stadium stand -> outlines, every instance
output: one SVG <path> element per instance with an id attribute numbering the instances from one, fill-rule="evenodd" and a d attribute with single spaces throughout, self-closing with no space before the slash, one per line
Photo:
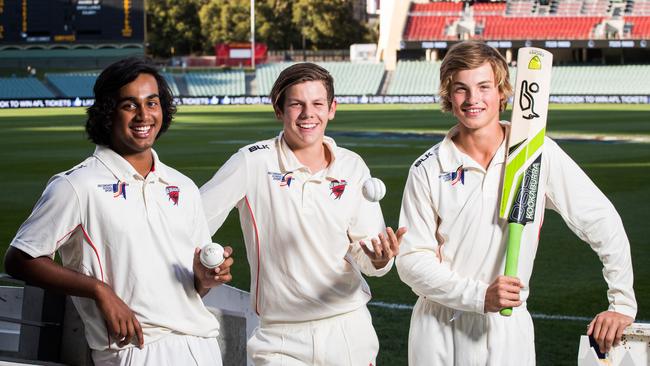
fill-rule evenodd
<path id="1" fill-rule="evenodd" d="M 338 62 L 323 62 L 318 64 L 324 67 L 331 73 L 334 78 L 335 93 L 338 95 L 375 95 L 378 91 L 380 87 L 384 72 L 383 64 L 377 63 L 360 63 Z M 292 64 L 290 63 L 280 63 L 276 64 L 264 65 L 256 69 L 257 90 L 259 95 L 269 95 L 274 81 L 282 70 Z"/>
<path id="2" fill-rule="evenodd" d="M 53 98 L 54 94 L 36 78 L 32 77 L 11 77 L 7 78 L 0 78 L 0 99 L 27 98 Z"/>
<path id="3" fill-rule="evenodd" d="M 98 75 L 97 73 L 67 73 L 63 74 L 58 73 L 54 74 L 46 74 L 45 76 L 49 83 L 59 90 L 64 97 L 74 97 L 89 98 L 93 97 L 93 86 Z"/>
<path id="4" fill-rule="evenodd" d="M 623 66 L 555 66 L 553 70 L 551 87 L 552 95 L 650 95 L 650 65 L 625 65 Z M 387 90 L 387 95 L 430 95 L 437 94 L 439 83 L 439 72 L 440 62 L 410 61 L 399 61 L 392 81 Z M 510 67 L 511 82 L 514 86 L 516 75 L 516 68 Z M 594 74 L 600 77 L 594 78 Z"/>
<path id="5" fill-rule="evenodd" d="M 404 39 L 416 41 L 419 40 L 442 39 L 447 38 L 446 33 L 447 28 L 460 18 L 463 13 L 463 3 L 459 2 L 435 2 L 431 3 L 412 3 L 410 9 L 405 28 Z"/>
<path id="6" fill-rule="evenodd" d="M 483 32 L 479 38 L 486 39 L 589 39 L 595 26 L 599 24 L 603 19 L 603 17 L 564 17 L 560 16 L 546 17 L 512 17 L 487 16 L 483 17 L 476 17 L 478 23 L 483 25 Z"/>
<path id="7" fill-rule="evenodd" d="M 411 7 L 411 13 L 418 15 L 446 15 L 450 13 L 457 15 L 463 10 L 463 2 L 450 2 L 440 1 L 442 2 L 420 3 L 413 3 Z"/>
<path id="8" fill-rule="evenodd" d="M 551 8 L 550 13 L 558 16 L 571 17 L 580 14 L 583 6 L 583 0 L 562 0 L 564 1 L 554 2 Z"/>
<path id="9" fill-rule="evenodd" d="M 445 29 L 455 18 L 451 17 L 437 16 L 412 16 L 408 18 L 405 33 L 407 39 L 415 41 L 420 40 L 443 39 L 445 38 Z"/>
<path id="10" fill-rule="evenodd" d="M 604 14 L 611 14 L 614 7 L 612 7 L 609 0 L 585 0 L 582 6 L 580 13 L 587 16 L 600 16 Z"/>
<path id="11" fill-rule="evenodd" d="M 505 14 L 511 16 L 519 17 L 524 16 L 529 16 L 534 14 L 536 9 L 536 2 L 527 0 L 518 0 L 520 1 L 514 0 L 516 1 L 511 1 L 507 2 Z"/>
<path id="12" fill-rule="evenodd" d="M 329 70 L 335 79 L 335 94 L 340 95 L 377 95 L 383 90 L 386 95 L 436 95 L 438 91 L 440 62 L 400 60 L 397 64 L 395 71 L 384 79 L 384 69 L 382 63 L 321 62 L 319 64 Z M 576 66 L 556 65 L 553 70 L 552 83 L 552 95 L 650 95 L 650 65 L 618 65 Z M 75 97 L 92 98 L 92 87 L 97 76 L 97 72 L 79 72 L 77 73 L 50 73 L 45 75 L 46 80 L 43 84 L 35 77 L 18 77 L 0 78 L 0 99 Z M 182 74 L 163 73 L 175 96 L 203 97 L 228 95 L 237 96 L 247 95 L 245 71 L 241 70 L 234 71 L 192 72 Z M 263 64 L 256 69 L 254 82 L 257 86 L 255 95 L 269 95 L 273 84 L 279 73 L 292 63 Z M 186 92 L 179 93 L 179 87 L 175 80 L 186 83 Z M 511 67 L 511 80 L 514 84 L 516 69 Z"/>
<path id="13" fill-rule="evenodd" d="M 625 13 L 632 16 L 650 16 L 650 0 L 628 0 Z"/>
<path id="14" fill-rule="evenodd" d="M 650 34 L 650 16 L 627 16 L 623 19 L 625 19 L 626 24 L 629 24 L 630 34 L 630 38 L 639 39 L 647 39 Z"/>
<path id="15" fill-rule="evenodd" d="M 245 73 L 241 70 L 233 70 L 235 71 L 212 72 L 191 72 L 184 75 L 184 79 L 187 85 L 188 93 L 191 96 L 201 96 L 228 95 L 237 96 L 246 94 Z"/>
<path id="16" fill-rule="evenodd" d="M 407 41 L 424 41 L 457 39 L 469 30 L 469 38 L 490 40 L 561 39 L 585 39 L 624 38 L 645 39 L 650 37 L 650 0 L 562 0 L 551 0 L 547 6 L 536 0 L 510 0 L 506 2 L 492 3 L 477 3 L 464 9 L 461 2 L 445 1 L 411 5 L 402 38 Z M 612 29 L 620 20 L 624 15 L 625 32 L 622 27 L 614 31 L 605 28 L 606 24 Z M 467 28 L 468 23 L 474 25 Z M 464 29 L 460 30 L 461 22 Z"/>
<path id="17" fill-rule="evenodd" d="M 269 64 L 261 65 L 257 67 L 255 72 L 256 76 L 257 88 L 259 95 L 269 95 L 272 88 L 273 84 L 277 77 L 283 69 L 291 65 L 293 63 L 275 63 Z"/>
<path id="18" fill-rule="evenodd" d="M 552 94 L 557 95 L 571 95 L 575 94 L 594 95 L 606 95 L 610 94 L 631 95 L 646 95 L 650 94 L 650 65 L 623 65 L 621 66 L 556 66 L 553 70 L 551 86 Z M 598 74 L 598 78 L 593 76 Z"/>
<path id="19" fill-rule="evenodd" d="M 368 63 L 354 64 L 346 62 L 327 62 L 319 64 L 328 70 L 334 78 L 335 82 L 335 90 L 338 95 L 358 95 L 369 94 L 373 95 L 377 93 L 380 87 L 381 81 L 384 74 L 384 68 L 383 64 L 377 63 Z"/>
<path id="20" fill-rule="evenodd" d="M 440 62 L 412 61 L 398 61 L 395 73 L 387 91 L 387 95 L 430 95 L 437 94 L 439 85 L 439 74 Z"/>
<path id="21" fill-rule="evenodd" d="M 473 5 L 471 9 L 474 15 L 505 15 L 507 3 L 477 3 Z"/>
<path id="22" fill-rule="evenodd" d="M 161 73 L 167 82 L 173 94 L 173 95 L 177 96 L 180 95 L 179 88 L 174 78 L 174 75 L 170 73 L 163 72 Z"/>
<path id="23" fill-rule="evenodd" d="M 93 87 L 98 74 L 97 72 L 80 72 L 78 73 L 49 73 L 45 74 L 45 77 L 48 82 L 60 92 L 60 97 L 68 97 L 93 98 Z M 179 90 L 172 74 L 166 73 L 162 73 L 169 85 L 174 95 L 179 95 Z"/>

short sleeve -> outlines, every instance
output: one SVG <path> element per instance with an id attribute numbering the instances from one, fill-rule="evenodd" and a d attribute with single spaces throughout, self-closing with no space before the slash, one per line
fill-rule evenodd
<path id="1" fill-rule="evenodd" d="M 37 202 L 32 212 L 26 221 L 20 227 L 11 245 L 33 257 L 48 256 L 53 258 L 56 251 L 65 244 L 81 223 L 80 207 L 78 195 L 71 184 L 65 177 L 56 176 L 51 179 L 42 195 Z"/>

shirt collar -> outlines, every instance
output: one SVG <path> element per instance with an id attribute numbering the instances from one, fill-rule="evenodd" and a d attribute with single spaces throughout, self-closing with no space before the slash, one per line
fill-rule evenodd
<path id="1" fill-rule="evenodd" d="M 309 170 L 306 166 L 299 161 L 283 137 L 284 133 L 282 130 L 277 138 L 276 143 L 279 157 L 280 169 L 284 173 L 301 170 L 308 172 Z M 326 169 L 325 177 L 335 177 L 338 171 L 336 160 L 336 144 L 334 140 L 328 136 L 324 136 L 323 141 L 325 148 L 329 150 L 331 158 L 330 163 Z M 313 174 L 318 172 L 310 172 Z"/>
<path id="2" fill-rule="evenodd" d="M 93 155 L 104 164 L 113 175 L 121 181 L 136 180 L 145 180 L 127 160 L 110 148 L 102 145 L 97 145 Z M 147 177 L 158 178 L 164 183 L 168 183 L 168 172 L 165 166 L 160 161 L 156 152 L 152 148 L 151 150 L 153 157 L 153 165 L 151 170 Z"/>
<path id="3" fill-rule="evenodd" d="M 452 139 L 458 132 L 458 126 L 456 125 L 450 129 L 440 145 L 438 157 L 441 167 L 444 172 L 456 171 L 461 165 L 465 168 L 474 167 L 485 171 L 485 169 L 468 156 L 460 151 L 453 141 Z M 506 139 L 504 139 L 495 154 L 489 166 L 505 163 L 505 147 Z M 508 135 L 510 123 L 506 121 L 500 121 L 500 123 L 505 129 L 506 136 Z"/>
<path id="4" fill-rule="evenodd" d="M 452 139 L 458 132 L 458 126 L 456 125 L 450 129 L 444 138 L 440 146 L 438 156 L 441 167 L 443 172 L 455 171 L 459 166 L 463 166 L 463 157 L 461 153 L 452 140 Z"/>

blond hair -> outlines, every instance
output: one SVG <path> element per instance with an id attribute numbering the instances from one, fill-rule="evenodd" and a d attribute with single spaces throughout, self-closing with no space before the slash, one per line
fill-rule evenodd
<path id="1" fill-rule="evenodd" d="M 512 95 L 512 86 L 509 79 L 509 72 L 507 63 L 504 57 L 494 48 L 482 42 L 474 41 L 466 41 L 457 44 L 451 47 L 442 62 L 440 70 L 440 82 L 439 93 L 442 112 L 449 112 L 452 108 L 450 97 L 450 91 L 452 79 L 458 71 L 467 70 L 478 68 L 487 62 L 491 65 L 494 74 L 495 82 L 502 97 L 500 105 L 500 111 L 505 110 L 508 98 Z"/>

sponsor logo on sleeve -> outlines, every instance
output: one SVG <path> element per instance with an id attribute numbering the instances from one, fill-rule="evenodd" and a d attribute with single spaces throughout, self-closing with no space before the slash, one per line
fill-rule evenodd
<path id="1" fill-rule="evenodd" d="M 450 182 L 452 186 L 457 184 L 459 181 L 463 186 L 464 184 L 464 174 L 465 170 L 461 164 L 454 172 L 444 172 L 439 175 L 439 178 L 444 182 Z"/>
<path id="2" fill-rule="evenodd" d="M 180 190 L 177 186 L 167 186 L 166 188 L 166 192 L 168 197 L 173 203 L 173 205 L 178 205 Z"/>
<path id="3" fill-rule="evenodd" d="M 116 198 L 120 197 L 120 196 L 126 199 L 126 188 L 128 184 L 124 182 L 122 182 L 118 180 L 117 183 L 111 184 L 99 184 L 98 187 L 103 189 L 105 193 L 106 192 L 110 192 L 113 193 L 113 197 Z"/>
<path id="4" fill-rule="evenodd" d="M 334 195 L 334 199 L 340 199 L 345 190 L 345 188 L 347 184 L 346 180 L 337 180 L 335 179 L 330 182 L 330 188 L 331 192 L 330 195 Z"/>

